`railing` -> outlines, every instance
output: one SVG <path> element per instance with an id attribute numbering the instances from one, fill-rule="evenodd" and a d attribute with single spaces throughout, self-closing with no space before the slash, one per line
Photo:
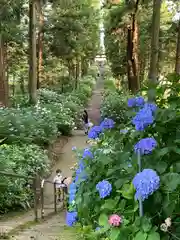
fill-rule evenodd
<path id="1" fill-rule="evenodd" d="M 41 217 L 43 220 L 45 213 L 44 215 L 44 210 L 49 208 L 45 208 L 44 199 L 44 187 L 45 183 L 50 183 L 53 187 L 53 199 L 54 197 L 53 203 L 54 207 L 49 209 L 53 209 L 54 213 L 57 213 L 57 191 L 55 183 L 48 180 L 42 179 L 41 180 L 38 174 L 37 174 L 33 177 L 28 177 L 28 181 L 29 180 L 33 181 L 32 188 L 34 195 L 34 220 L 37 222 L 39 218 L 38 215 L 38 208 L 39 200 L 41 203 Z M 15 178 L 26 179 L 27 181 L 27 177 L 25 177 L 25 176 L 13 173 L 9 173 L 1 171 L 0 170 L 0 174 L 5 176 Z M 63 196 L 62 200 L 63 204 L 62 203 L 63 209 L 65 206 L 65 195 L 64 188 L 62 188 L 62 192 Z"/>
<path id="2" fill-rule="evenodd" d="M 33 181 L 33 185 L 32 186 L 34 194 L 34 216 L 35 216 L 34 220 L 37 221 L 38 221 L 38 197 L 37 193 L 38 185 L 38 179 L 39 179 L 38 175 L 33 176 L 35 177 L 28 177 L 28 179 Z M 0 174 L 8 177 L 18 178 L 23 179 L 27 179 L 27 177 L 25 177 L 25 176 L 13 173 L 9 173 L 1 171 L 0 170 Z"/>

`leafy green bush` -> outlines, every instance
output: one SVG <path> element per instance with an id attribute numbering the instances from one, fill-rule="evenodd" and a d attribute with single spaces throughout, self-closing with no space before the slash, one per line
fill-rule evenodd
<path id="1" fill-rule="evenodd" d="M 112 119 L 117 123 L 126 123 L 128 119 L 127 110 L 127 102 L 128 96 L 127 94 L 122 92 L 120 93 L 119 93 L 115 91 L 106 91 L 104 94 L 104 95 L 101 106 L 101 114 L 102 118 L 107 118 L 107 117 Z"/>
<path id="2" fill-rule="evenodd" d="M 48 144 L 57 134 L 57 127 L 55 123 L 54 125 L 54 120 L 51 115 L 51 111 L 49 111 L 45 108 L 36 106 L 37 107 L 32 107 L 17 109 L 13 108 L 5 109 L 0 109 L 0 138 L 7 138 L 7 143 L 17 142 L 21 142 L 41 144 Z"/>
<path id="3" fill-rule="evenodd" d="M 107 130 L 100 135 L 99 140 L 94 142 L 90 149 L 91 154 L 85 155 L 78 154 L 78 158 L 81 159 L 78 170 L 76 171 L 74 180 L 77 191 L 75 201 L 70 202 L 69 211 L 77 211 L 79 221 L 82 226 L 87 238 L 92 239 L 97 239 L 116 240 L 121 239 L 127 240 L 146 239 L 161 240 L 176 239 L 180 238 L 179 227 L 180 222 L 179 215 L 180 175 L 180 167 L 179 163 L 180 151 L 180 143 L 179 139 L 180 133 L 180 111 L 175 97 L 175 101 L 172 101 L 173 94 L 167 98 L 168 108 L 158 108 L 154 113 L 153 118 L 153 122 L 140 131 L 136 130 L 131 121 L 125 124 L 125 128 L 120 131 L 115 128 L 111 130 Z M 153 139 L 157 144 L 151 146 L 144 144 L 141 145 L 141 168 L 155 171 L 157 176 L 156 181 L 147 174 L 138 180 L 141 185 L 141 194 L 147 194 L 143 202 L 144 215 L 140 217 L 139 208 L 139 202 L 134 198 L 137 191 L 133 181 L 139 170 L 139 159 L 135 150 L 135 145 L 141 140 L 147 138 Z M 97 189 L 97 184 L 104 180 L 108 181 L 112 187 L 106 197 L 101 197 Z M 121 220 L 118 227 L 111 225 L 110 218 L 113 214 L 117 214 Z M 139 109 L 132 109 L 132 116 L 136 115 Z M 150 110 L 148 107 L 147 115 L 148 119 Z M 143 111 L 143 121 L 146 121 L 145 116 Z M 108 188 L 105 188 L 103 194 L 106 193 Z"/>
<path id="4" fill-rule="evenodd" d="M 116 89 L 115 83 L 115 79 L 111 77 L 112 78 L 105 78 L 104 84 L 104 88 L 107 89 L 115 91 Z"/>
<path id="5" fill-rule="evenodd" d="M 68 108 L 68 106 L 63 105 L 60 103 L 55 103 L 53 104 L 48 104 L 42 105 L 51 112 L 51 117 L 53 122 L 55 126 L 57 126 L 58 131 L 62 133 L 64 135 L 68 135 L 70 134 L 72 130 L 75 125 L 74 118 L 75 118 L 77 113 L 74 110 L 74 116 L 72 110 L 72 105 L 71 108 Z"/>
<path id="6" fill-rule="evenodd" d="M 5 172 L 18 174 L 25 177 L 24 179 L 21 179 L 4 176 L 1 173 L 0 180 L 0 189 L 1 187 L 0 196 L 0 213 L 6 212 L 18 207 L 21 208 L 26 206 L 27 202 L 31 203 L 32 197 L 32 191 L 27 185 L 33 183 L 30 181 L 29 183 L 28 178 L 33 177 L 37 172 L 40 176 L 48 172 L 49 172 L 50 163 L 46 154 L 42 149 L 35 145 L 24 145 L 20 146 L 14 145 L 2 145 L 0 148 L 0 170 Z"/>

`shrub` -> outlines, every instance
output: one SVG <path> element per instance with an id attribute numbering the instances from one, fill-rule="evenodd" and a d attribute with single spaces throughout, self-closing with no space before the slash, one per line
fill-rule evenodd
<path id="1" fill-rule="evenodd" d="M 143 104 L 140 98 L 133 99 L 134 105 L 132 112 L 133 117 L 120 132 L 115 128 L 104 131 L 94 143 L 90 149 L 91 154 L 78 154 L 79 164 L 75 173 L 73 186 L 75 190 L 70 191 L 70 200 L 75 195 L 75 201 L 69 202 L 70 206 L 68 211 L 77 211 L 79 221 L 83 227 L 83 229 L 90 228 L 89 233 L 90 237 L 96 239 L 106 239 L 110 240 L 127 239 L 131 240 L 138 239 L 152 239 L 156 240 L 163 239 L 179 238 L 179 206 L 180 184 L 179 152 L 180 144 L 179 140 L 180 126 L 180 119 L 179 108 L 175 108 L 175 102 L 172 102 L 172 96 L 168 100 L 169 108 L 155 108 L 154 104 Z M 139 215 L 140 197 L 143 199 L 144 216 Z M 119 222 L 119 226 L 113 226 L 112 218 L 114 214 L 118 215 Z M 140 160 L 142 169 L 138 175 L 139 169 L 139 158 L 136 151 L 140 151 Z M 151 116 L 153 121 L 150 121 Z"/>
<path id="2" fill-rule="evenodd" d="M 28 177 L 33 177 L 37 172 L 40 176 L 48 172 L 49 172 L 50 163 L 46 154 L 42 149 L 35 145 L 23 145 L 19 146 L 15 145 L 2 145 L 0 148 L 0 171 L 5 171 L 5 172 L 18 174 L 25 177 L 24 179 L 8 177 L 1 174 L 0 179 L 0 184 L 1 188 L 0 195 L 0 213 L 6 212 L 15 208 L 19 207 L 21 208 L 26 206 L 27 202 L 31 203 L 32 197 L 32 191 L 26 185 L 33 183 L 28 181 Z"/>
<path id="3" fill-rule="evenodd" d="M 126 104 L 128 96 L 127 94 L 122 92 L 119 94 L 118 92 L 114 91 L 106 91 L 103 98 L 101 106 L 101 114 L 102 118 L 104 118 L 108 117 L 114 120 L 117 124 L 120 123 L 125 123 L 128 121 L 127 108 L 127 104 Z"/>
<path id="4" fill-rule="evenodd" d="M 54 120 L 51 115 L 51 111 L 49 111 L 45 108 L 38 106 L 34 107 L 31 107 L 19 109 L 15 109 L 11 108 L 7 109 L 0 109 L 0 116 L 1 114 L 0 123 L 0 138 L 7 138 L 7 143 L 18 142 L 34 143 L 41 144 L 48 144 L 57 134 L 57 127 L 55 123 L 54 125 Z"/>
<path id="5" fill-rule="evenodd" d="M 104 82 L 104 88 L 107 89 L 114 91 L 116 90 L 115 79 L 111 77 L 111 78 L 106 79 L 108 78 L 106 78 Z"/>
<path id="6" fill-rule="evenodd" d="M 74 116 L 73 114 L 72 107 L 74 106 L 71 106 L 71 110 L 67 105 L 67 102 L 66 105 L 62 105 L 61 103 L 56 103 L 52 104 L 47 104 L 43 106 L 51 112 L 51 118 L 53 122 L 54 125 L 57 126 L 58 131 L 64 135 L 68 135 L 70 134 L 72 130 L 75 125 L 74 119 L 75 119 L 77 114 L 74 110 Z"/>

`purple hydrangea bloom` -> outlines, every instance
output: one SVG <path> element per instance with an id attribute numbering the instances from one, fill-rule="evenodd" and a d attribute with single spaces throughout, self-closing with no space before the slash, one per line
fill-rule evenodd
<path id="1" fill-rule="evenodd" d="M 83 154 L 82 158 L 91 158 L 92 160 L 93 156 L 93 155 L 89 148 L 85 148 Z"/>
<path id="2" fill-rule="evenodd" d="M 127 102 L 128 107 L 130 107 L 131 108 L 136 106 L 136 102 L 135 98 L 132 98 L 128 99 L 128 104 Z"/>
<path id="3" fill-rule="evenodd" d="M 77 221 L 77 212 L 67 212 L 66 215 L 66 222 L 67 226 L 72 227 Z"/>
<path id="4" fill-rule="evenodd" d="M 150 154 L 154 149 L 157 145 L 157 143 L 155 139 L 153 138 L 143 138 L 145 139 L 141 139 L 136 145 L 135 143 L 134 150 L 137 154 L 139 151 L 141 155 L 143 155 Z"/>
<path id="5" fill-rule="evenodd" d="M 139 131 L 143 131 L 146 127 L 150 125 L 154 122 L 154 118 L 152 114 L 152 111 L 148 108 L 143 108 L 139 110 L 136 115 L 132 120 L 133 125 L 135 125 L 136 130 Z"/>
<path id="6" fill-rule="evenodd" d="M 115 123 L 112 119 L 106 118 L 101 122 L 100 127 L 103 129 L 109 129 L 114 128 Z"/>
<path id="7" fill-rule="evenodd" d="M 101 132 L 102 132 L 102 128 L 99 126 L 95 126 L 91 128 L 88 134 L 88 138 L 94 139 L 98 138 Z"/>
<path id="8" fill-rule="evenodd" d="M 160 184 L 160 179 L 156 172 L 154 170 L 150 169 L 145 169 L 141 172 L 136 174 L 136 175 L 133 180 L 133 184 L 135 189 L 136 189 L 135 197 L 137 200 L 141 200 L 140 199 L 143 201 L 146 199 L 155 192 L 159 188 Z"/>
<path id="9" fill-rule="evenodd" d="M 138 107 L 142 107 L 144 105 L 145 101 L 143 97 L 141 96 L 137 97 L 135 99 L 135 106 Z"/>
<path id="10" fill-rule="evenodd" d="M 104 180 L 100 182 L 96 185 L 96 188 L 99 192 L 100 198 L 104 198 L 110 195 L 110 194 L 112 190 L 112 185 L 106 180 Z"/>

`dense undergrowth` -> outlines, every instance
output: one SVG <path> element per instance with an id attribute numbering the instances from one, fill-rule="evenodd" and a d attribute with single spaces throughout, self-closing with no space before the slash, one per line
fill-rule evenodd
<path id="1" fill-rule="evenodd" d="M 90 148 L 86 149 L 81 153 L 76 150 L 79 161 L 78 166 L 74 174 L 74 180 L 69 189 L 69 207 L 66 218 L 68 227 L 75 224 L 80 227 L 85 239 L 128 240 L 159 240 L 180 239 L 179 199 L 180 195 L 180 166 L 179 162 L 180 152 L 180 118 L 179 97 L 180 87 L 177 76 L 169 75 L 165 82 L 157 87 L 156 104 L 147 102 L 146 89 L 143 92 L 144 97 L 138 96 L 131 98 L 127 101 L 128 95 L 111 89 L 105 97 L 105 101 L 103 101 L 101 112 L 106 117 L 99 126 L 93 127 L 89 133 L 89 137 L 92 141 Z M 123 115 L 118 119 L 122 108 Z M 117 96 L 114 100 L 109 102 L 113 96 Z M 120 103 L 119 108 L 115 107 Z"/>
<path id="2" fill-rule="evenodd" d="M 46 88 L 38 90 L 38 104 L 35 106 L 29 106 L 27 96 L 16 96 L 12 98 L 12 108 L 0 108 L 0 139 L 4 142 L 0 146 L 0 171 L 19 174 L 25 176 L 25 179 L 16 179 L 0 175 L 0 214 L 10 210 L 19 208 L 26 207 L 31 200 L 32 194 L 31 189 L 26 186 L 29 185 L 28 177 L 33 176 L 38 173 L 40 175 L 47 173 L 50 169 L 50 161 L 47 155 L 46 147 L 54 141 L 59 135 L 70 135 L 72 130 L 79 124 L 80 115 L 82 112 L 83 108 L 87 103 L 92 93 L 92 89 L 95 83 L 94 70 L 89 75 L 79 80 L 78 89 L 69 92 L 61 93 L 56 89 L 53 91 Z"/>

